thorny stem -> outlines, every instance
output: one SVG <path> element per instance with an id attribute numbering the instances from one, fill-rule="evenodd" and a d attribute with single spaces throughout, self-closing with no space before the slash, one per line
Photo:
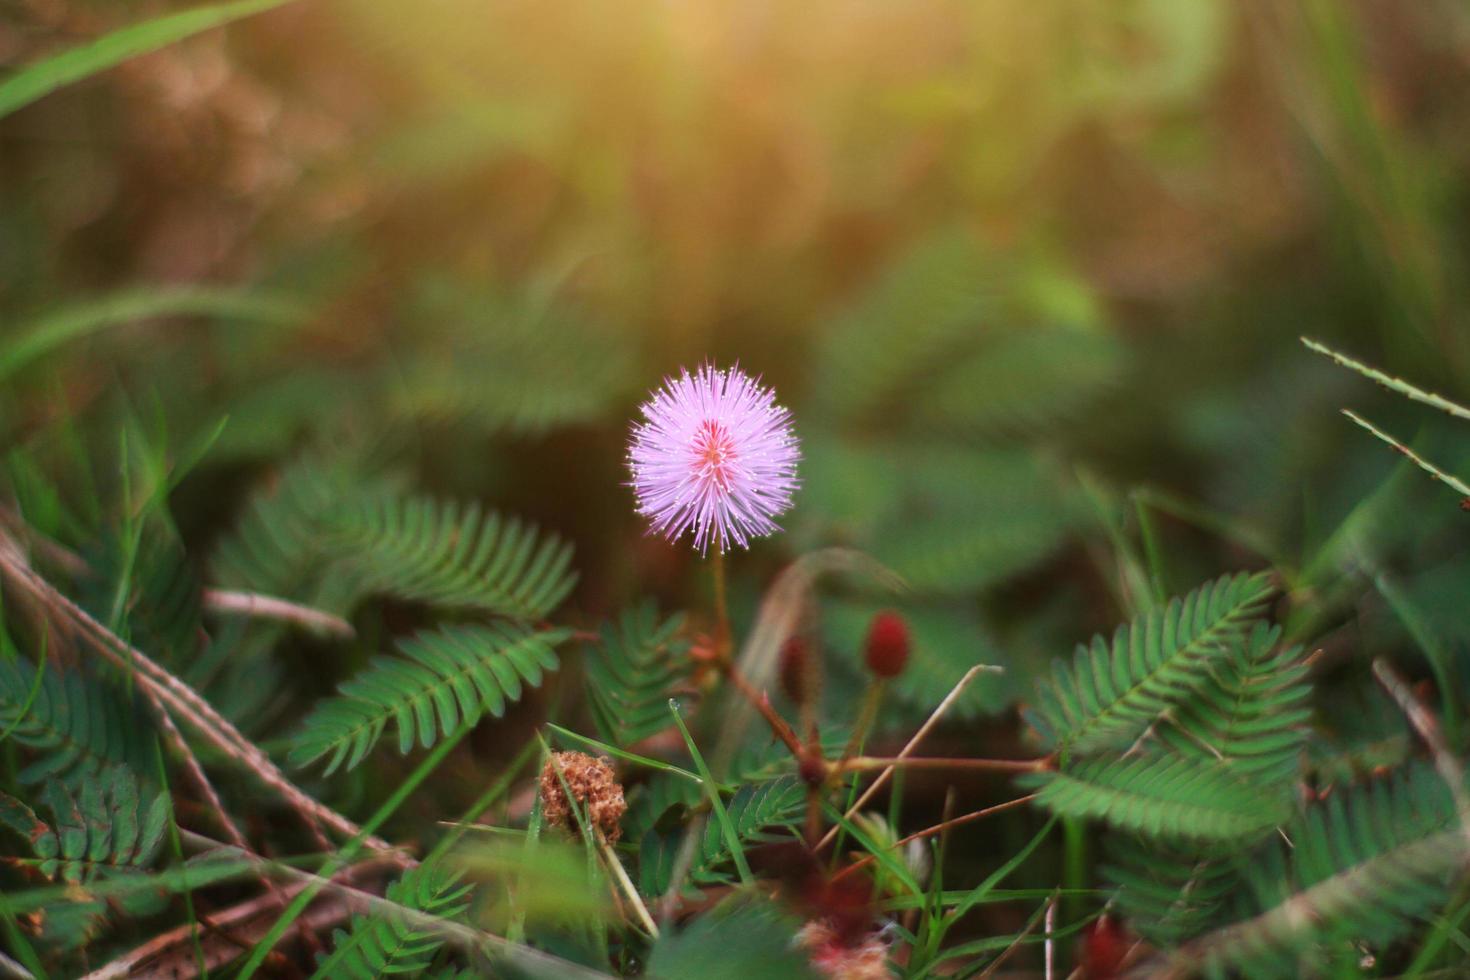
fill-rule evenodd
<path id="1" fill-rule="evenodd" d="M 751 703 L 767 722 L 774 733 L 799 760 L 803 755 L 803 749 L 797 734 L 791 727 L 774 709 L 765 695 L 756 691 L 740 673 L 732 662 L 726 662 L 725 673 L 734 687 Z"/>

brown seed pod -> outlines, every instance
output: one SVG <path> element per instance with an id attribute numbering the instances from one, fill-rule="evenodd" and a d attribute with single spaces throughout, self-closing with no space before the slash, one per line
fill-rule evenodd
<path id="1" fill-rule="evenodd" d="M 891 679 L 901 674 L 905 667 L 910 654 L 911 642 L 908 624 L 900 614 L 890 609 L 875 614 L 870 624 L 865 646 L 865 659 L 868 669 L 878 678 Z"/>
<path id="2" fill-rule="evenodd" d="M 627 808 L 622 787 L 608 761 L 577 752 L 556 752 L 550 756 L 540 774 L 540 794 L 546 824 L 575 833 L 575 818 L 563 787 L 563 781 L 586 814 L 591 826 L 599 830 L 607 841 L 614 842 L 621 836 L 620 820 Z"/>

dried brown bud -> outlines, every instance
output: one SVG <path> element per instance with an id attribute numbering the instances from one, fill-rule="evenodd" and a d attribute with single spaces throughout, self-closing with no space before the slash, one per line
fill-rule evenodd
<path id="1" fill-rule="evenodd" d="M 865 647 L 865 660 L 870 671 L 879 678 L 892 679 L 902 673 L 909 657 L 911 641 L 907 623 L 901 615 L 891 610 L 886 610 L 876 614 L 870 624 Z"/>
<path id="2" fill-rule="evenodd" d="M 800 758 L 798 764 L 798 773 L 803 782 L 809 786 L 816 787 L 822 785 L 826 780 L 829 770 L 827 763 L 819 754 L 811 753 L 804 753 Z"/>
<path id="3" fill-rule="evenodd" d="M 583 809 L 592 827 L 599 830 L 608 842 L 615 842 L 621 835 L 620 820 L 627 808 L 622 787 L 608 761 L 577 752 L 558 752 L 550 755 L 540 775 L 540 792 L 544 816 L 548 825 L 575 832 L 575 820 L 562 781 Z"/>

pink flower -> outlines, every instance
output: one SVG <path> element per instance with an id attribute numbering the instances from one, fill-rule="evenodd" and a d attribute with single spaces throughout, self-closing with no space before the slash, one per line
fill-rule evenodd
<path id="1" fill-rule="evenodd" d="M 747 546 L 750 539 L 780 530 L 773 520 L 789 507 L 796 484 L 796 465 L 800 455 L 788 410 L 774 403 L 774 395 L 736 367 L 723 372 L 707 364 L 692 376 L 685 369 L 677 379 L 668 379 L 640 409 L 645 419 L 633 428 L 628 460 L 639 513 L 651 519 L 651 530 L 674 540 L 693 527 L 695 547 L 704 554 L 711 539 L 722 552 L 732 545 Z"/>

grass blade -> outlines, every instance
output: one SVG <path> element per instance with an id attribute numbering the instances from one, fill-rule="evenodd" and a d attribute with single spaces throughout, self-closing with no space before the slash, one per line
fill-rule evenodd
<path id="1" fill-rule="evenodd" d="M 4 380 L 64 343 L 114 326 L 149 317 L 186 315 L 228 317 L 262 322 L 285 323 L 300 319 L 304 314 L 297 306 L 282 299 L 266 295 L 208 287 L 185 287 L 181 288 L 143 288 L 126 291 L 58 309 L 16 329 L 17 339 L 0 347 L 0 380 Z"/>
<path id="2" fill-rule="evenodd" d="M 108 69 L 134 57 L 154 51 L 201 32 L 284 4 L 287 0 L 235 0 L 184 11 L 121 28 L 84 45 L 70 49 L 26 67 L 0 83 L 0 119 L 67 85 Z"/>

